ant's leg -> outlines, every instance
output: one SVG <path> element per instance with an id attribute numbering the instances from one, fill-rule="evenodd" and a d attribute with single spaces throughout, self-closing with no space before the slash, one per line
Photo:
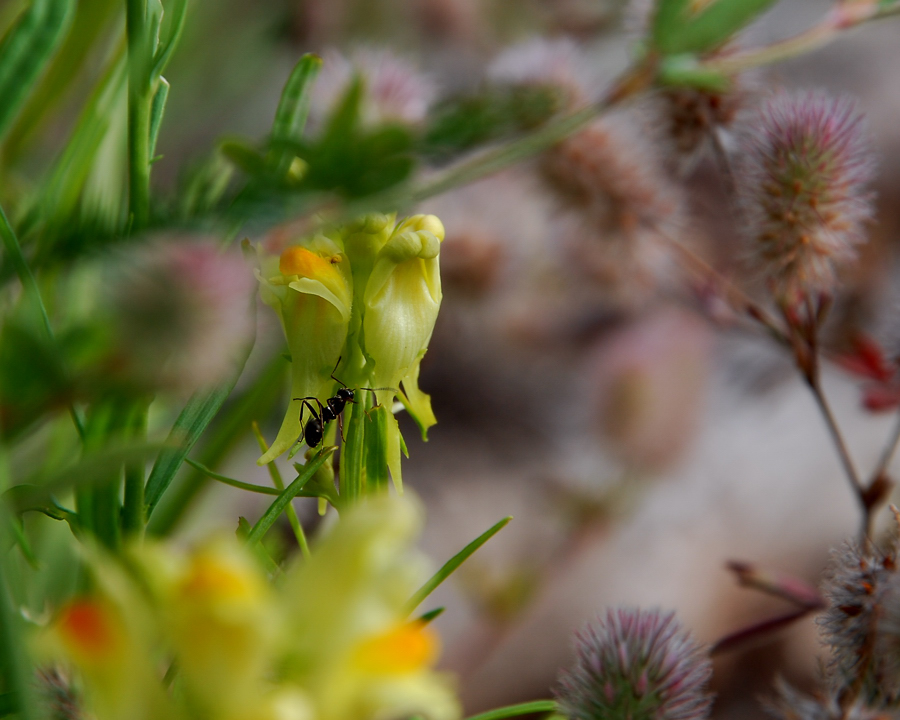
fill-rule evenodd
<path id="1" fill-rule="evenodd" d="M 336 382 L 340 384 L 343 388 L 347 387 L 343 382 L 336 378 L 334 374 L 341 362 L 342 356 L 339 356 L 338 360 L 331 373 L 330 377 Z"/>

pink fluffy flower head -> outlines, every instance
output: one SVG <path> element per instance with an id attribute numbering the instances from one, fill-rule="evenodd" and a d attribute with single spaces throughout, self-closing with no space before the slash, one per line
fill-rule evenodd
<path id="1" fill-rule="evenodd" d="M 322 71 L 312 90 L 311 122 L 315 125 L 320 125 L 339 103 L 349 88 L 355 76 L 361 77 L 364 83 L 363 120 L 367 125 L 378 125 L 388 123 L 417 124 L 424 119 L 436 93 L 435 87 L 428 77 L 417 71 L 410 63 L 387 50 L 366 48 L 358 51 L 347 57 L 334 50 L 324 52 Z"/>
<path id="2" fill-rule="evenodd" d="M 855 247 L 865 240 L 864 223 L 872 217 L 871 195 L 866 188 L 873 176 L 874 166 L 863 128 L 863 119 L 853 102 L 845 98 L 831 98 L 821 92 L 780 93 L 767 100 L 748 122 L 742 140 L 738 187 L 753 259 L 759 271 L 770 280 L 777 299 L 790 306 L 808 297 L 834 292 L 837 265 L 855 257 Z"/>
<path id="3" fill-rule="evenodd" d="M 674 614 L 630 609 L 609 610 L 605 619 L 589 625 L 576 636 L 576 660 L 574 666 L 561 674 L 557 699 L 561 714 L 572 720 L 702 720 L 708 716 L 712 699 L 706 688 L 711 672 L 711 663 L 707 655 L 674 618 Z"/>

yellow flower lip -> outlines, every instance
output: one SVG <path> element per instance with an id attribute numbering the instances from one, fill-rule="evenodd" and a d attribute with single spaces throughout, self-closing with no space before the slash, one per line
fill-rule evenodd
<path id="1" fill-rule="evenodd" d="M 354 653 L 354 665 L 362 671 L 379 674 L 406 674 L 418 671 L 432 664 L 438 654 L 440 644 L 437 634 L 422 620 L 397 625 L 387 631 L 370 637 L 358 645 Z"/>
<path id="2" fill-rule="evenodd" d="M 96 602 L 88 599 L 74 600 L 63 609 L 58 621 L 60 635 L 70 652 L 86 661 L 101 662 L 114 656 L 120 645 L 120 630 L 108 610 Z"/>
<path id="3" fill-rule="evenodd" d="M 279 261 L 279 271 L 286 276 L 297 276 L 318 279 L 330 278 L 336 275 L 336 271 L 333 266 L 336 258 L 325 258 L 301 246 L 293 246 L 286 249 L 281 255 Z M 337 261 L 341 260 L 338 255 Z"/>
<path id="4" fill-rule="evenodd" d="M 253 600 L 262 593 L 256 578 L 248 574 L 246 570 L 227 563 L 218 558 L 207 555 L 200 555 L 194 559 L 187 575 L 181 583 L 181 594 L 185 599 L 204 600 Z"/>

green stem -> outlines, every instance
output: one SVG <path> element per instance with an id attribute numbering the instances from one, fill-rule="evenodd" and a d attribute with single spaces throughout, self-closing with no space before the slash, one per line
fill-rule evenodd
<path id="1" fill-rule="evenodd" d="M 551 700 L 538 700 L 499 708 L 476 715 L 470 717 L 466 720 L 500 720 L 507 718 L 530 714 L 553 712 L 557 711 L 557 705 L 555 701 Z"/>
<path id="2" fill-rule="evenodd" d="M 128 463 L 125 468 L 125 476 L 124 499 L 122 515 L 123 534 L 139 537 L 143 535 L 146 522 L 145 507 L 145 466 L 143 462 Z M 139 442 L 147 440 L 147 419 L 149 407 L 148 403 L 141 402 L 134 408 L 130 426 L 130 431 L 133 439 Z"/>
<path id="3" fill-rule="evenodd" d="M 150 123 L 153 94 L 150 79 L 150 39 L 147 35 L 147 0 L 126 0 L 126 30 L 128 53 L 128 148 L 129 206 L 133 229 L 141 230 L 149 221 L 150 172 Z"/>
<path id="4" fill-rule="evenodd" d="M 292 504 L 288 504 L 286 508 L 286 512 L 288 519 L 299 545 L 304 558 L 308 559 L 310 556 L 310 551 L 304 531 L 294 508 Z M 284 490 L 285 486 L 279 470 L 274 461 L 267 464 L 270 476 L 276 489 L 280 492 Z M 253 421 L 251 425 L 252 429 L 262 453 L 267 452 L 269 448 L 262 434 L 256 421 Z"/>
<path id="5" fill-rule="evenodd" d="M 349 413 L 344 413 L 350 415 L 347 425 L 347 438 L 341 449 L 340 484 L 340 492 L 342 500 L 351 505 L 360 499 L 366 492 L 366 485 L 364 473 L 365 427 L 365 407 L 361 401 L 348 406 Z"/>
<path id="6" fill-rule="evenodd" d="M 25 258 L 17 237 L 8 219 L 2 206 L 0 206 L 0 236 L 7 254 L 10 258 L 26 293 L 30 295 L 39 312 L 46 337 L 51 343 L 55 343 L 55 338 L 41 294 L 35 278 Z M 76 408 L 70 402 L 69 411 L 79 436 L 83 442 L 85 438 L 84 425 Z"/>

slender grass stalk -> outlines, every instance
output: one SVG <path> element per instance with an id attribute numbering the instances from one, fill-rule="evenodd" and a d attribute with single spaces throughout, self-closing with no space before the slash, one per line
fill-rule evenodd
<path id="1" fill-rule="evenodd" d="M 125 471 L 124 500 L 122 514 L 123 534 L 131 536 L 139 536 L 143 535 L 146 522 L 145 507 L 145 468 L 143 462 L 126 464 Z M 147 431 L 147 418 L 149 407 L 148 403 L 141 402 L 134 407 L 130 425 L 130 434 L 138 441 L 146 441 Z"/>
<path id="2" fill-rule="evenodd" d="M 128 60 L 128 154 L 129 208 L 133 230 L 139 230 L 146 226 L 149 219 L 150 191 L 150 130 L 153 94 L 150 81 L 150 39 L 148 35 L 147 10 L 147 0 L 126 0 L 126 29 Z"/>
<path id="3" fill-rule="evenodd" d="M 556 702 L 552 700 L 539 700 L 507 706 L 499 708 L 469 717 L 467 720 L 502 720 L 505 718 L 516 717 L 524 715 L 543 713 L 555 712 L 557 708 Z"/>
<path id="4" fill-rule="evenodd" d="M 289 503 L 286 508 L 286 512 L 288 519 L 299 545 L 304 558 L 310 558 L 310 551 L 304 531 L 294 508 L 292 504 Z M 275 487 L 280 492 L 284 490 L 285 486 L 279 470 L 274 461 L 267 464 L 267 467 L 271 478 Z M 259 428 L 258 423 L 254 420 L 251 425 L 255 437 L 262 453 L 267 452 L 269 448 Z"/>
<path id="5" fill-rule="evenodd" d="M 512 520 L 512 516 L 507 516 L 498 522 L 467 545 L 443 565 L 420 589 L 416 591 L 404 607 L 404 614 L 409 615 L 429 595 L 466 560 L 492 537 L 502 529 Z"/>
<path id="6" fill-rule="evenodd" d="M 306 465 L 302 467 L 302 472 L 298 476 L 275 500 L 253 527 L 247 538 L 248 544 L 252 545 L 261 540 L 290 502 L 314 476 L 316 472 L 324 463 L 335 448 L 331 447 L 322 447 L 318 452 Z"/>
<path id="7" fill-rule="evenodd" d="M 0 233 L 6 253 L 12 261 L 25 292 L 30 295 L 40 315 L 46 337 L 52 342 L 56 341 L 45 305 L 35 278 L 23 254 L 17 237 L 8 219 L 2 206 L 0 206 Z M 85 437 L 85 431 L 83 422 L 75 406 L 69 403 L 69 411 L 77 432 L 83 443 Z"/>

